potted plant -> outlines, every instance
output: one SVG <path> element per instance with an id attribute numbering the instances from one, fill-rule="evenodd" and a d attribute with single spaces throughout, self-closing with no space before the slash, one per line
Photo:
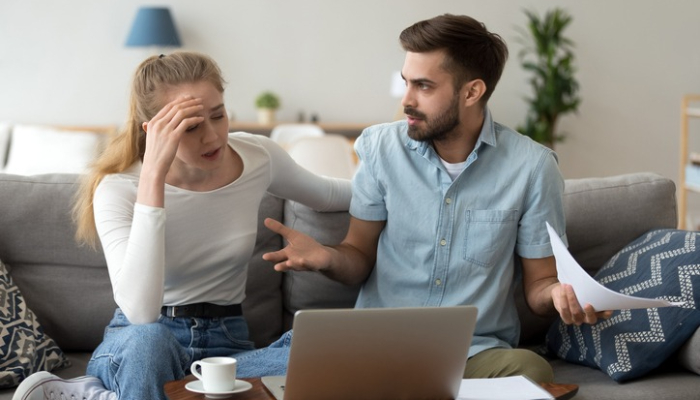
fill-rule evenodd
<path id="1" fill-rule="evenodd" d="M 557 119 L 564 114 L 576 111 L 580 102 L 578 95 L 578 83 L 575 77 L 573 42 L 564 36 L 563 32 L 573 19 L 563 10 L 557 8 L 546 13 L 542 19 L 530 11 L 525 11 L 528 18 L 527 28 L 522 34 L 526 46 L 520 51 L 521 66 L 526 70 L 532 72 L 533 75 L 529 82 L 535 95 L 526 99 L 529 106 L 525 124 L 517 128 L 519 132 L 530 137 L 534 140 L 553 148 L 555 142 L 563 140 L 565 134 L 556 132 Z"/>
<path id="2" fill-rule="evenodd" d="M 280 107 L 280 101 L 277 95 L 269 91 L 262 92 L 256 99 L 255 102 L 258 112 L 258 120 L 260 124 L 267 125 L 273 124 L 275 121 L 275 111 Z"/>

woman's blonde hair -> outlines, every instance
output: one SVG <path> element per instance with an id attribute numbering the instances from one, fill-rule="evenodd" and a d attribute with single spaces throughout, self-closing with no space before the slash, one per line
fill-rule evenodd
<path id="1" fill-rule="evenodd" d="M 98 241 L 94 218 L 93 199 L 97 186 L 106 175 L 123 172 L 137 161 L 142 160 L 145 150 L 145 133 L 142 127 L 143 122 L 149 122 L 163 106 L 159 97 L 163 90 L 176 85 L 204 81 L 209 82 L 223 94 L 225 82 L 218 66 L 209 56 L 191 52 L 177 52 L 170 55 L 152 56 L 141 63 L 134 74 L 127 122 L 124 128 L 112 138 L 106 148 L 94 162 L 90 171 L 82 180 L 73 209 L 73 217 L 77 226 L 76 237 L 78 242 L 96 248 Z"/>

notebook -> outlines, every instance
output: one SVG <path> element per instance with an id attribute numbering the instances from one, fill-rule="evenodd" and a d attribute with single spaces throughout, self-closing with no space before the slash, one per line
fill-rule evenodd
<path id="1" fill-rule="evenodd" d="M 368 400 L 394 398 L 411 400 L 428 399 L 455 399 L 458 394 L 476 322 L 477 308 L 472 306 L 451 307 L 311 310 L 303 310 L 296 313 L 293 326 L 294 330 L 286 376 L 263 377 L 262 382 L 278 400 L 326 400 L 359 399 Z"/>

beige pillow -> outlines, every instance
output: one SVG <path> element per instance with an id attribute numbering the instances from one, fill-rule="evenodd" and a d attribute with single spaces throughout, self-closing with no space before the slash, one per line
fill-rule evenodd
<path id="1" fill-rule="evenodd" d="M 4 122 L 0 122 L 0 171 L 2 171 L 4 167 L 6 161 L 11 131 L 11 124 Z"/>
<path id="2" fill-rule="evenodd" d="M 678 351 L 677 356 L 679 364 L 685 368 L 699 375 L 700 375 L 700 329 L 698 329 L 685 343 Z"/>

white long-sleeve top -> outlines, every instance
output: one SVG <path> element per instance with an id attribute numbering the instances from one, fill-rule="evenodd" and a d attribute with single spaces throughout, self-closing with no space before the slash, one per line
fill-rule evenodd
<path id="1" fill-rule="evenodd" d="M 267 137 L 238 132 L 229 134 L 229 145 L 243 158 L 243 173 L 236 181 L 213 191 L 194 192 L 165 184 L 165 208 L 157 208 L 136 203 L 141 163 L 137 163 L 125 172 L 106 176 L 98 186 L 94 198 L 94 208 L 97 231 L 104 250 L 115 301 L 132 324 L 156 322 L 162 305 L 178 305 L 205 302 L 221 305 L 239 304 L 244 300 L 248 264 L 255 245 L 260 201 L 267 191 L 276 196 L 297 201 L 319 211 L 348 210 L 351 194 L 350 180 L 317 176 L 297 165 L 285 151 Z"/>

